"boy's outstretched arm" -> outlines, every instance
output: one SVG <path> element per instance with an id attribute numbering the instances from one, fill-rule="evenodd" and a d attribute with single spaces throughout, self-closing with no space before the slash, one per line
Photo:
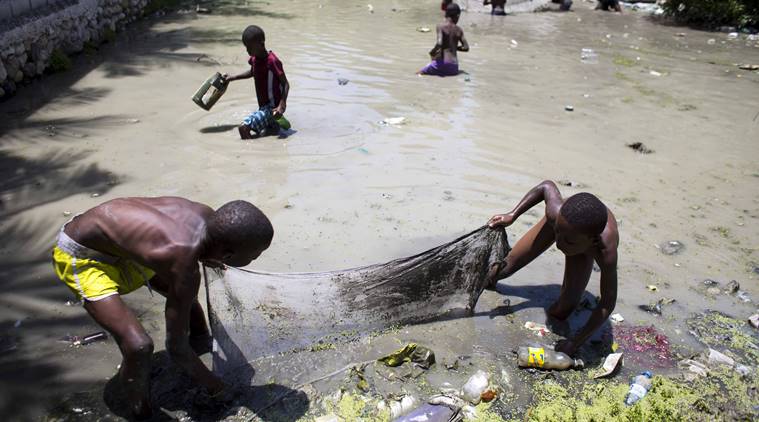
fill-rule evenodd
<path id="1" fill-rule="evenodd" d="M 593 311 L 590 317 L 574 339 L 561 341 L 556 344 L 555 350 L 566 353 L 572 356 L 583 343 L 599 328 L 604 324 L 615 308 L 617 296 L 617 250 L 614 248 L 609 250 L 602 250 L 597 261 L 601 269 L 600 290 L 601 299 L 599 304 Z"/>
<path id="2" fill-rule="evenodd" d="M 280 82 L 281 88 L 281 98 L 279 104 L 272 111 L 274 117 L 278 117 L 284 114 L 286 110 L 286 103 L 289 92 L 290 86 L 286 76 L 283 72 L 278 77 Z"/>
<path id="3" fill-rule="evenodd" d="M 244 72 L 237 75 L 230 75 L 226 73 L 221 76 L 228 82 L 244 79 L 248 79 L 254 76 L 253 75 L 252 69 L 248 69 L 248 70 Z"/>
<path id="4" fill-rule="evenodd" d="M 562 197 L 556 185 L 551 180 L 545 180 L 530 190 L 510 213 L 495 215 L 488 221 L 488 225 L 492 228 L 500 226 L 507 227 L 511 225 L 519 216 L 539 203 L 545 200 L 546 206 L 546 216 L 550 221 L 556 218 L 562 203 Z"/>

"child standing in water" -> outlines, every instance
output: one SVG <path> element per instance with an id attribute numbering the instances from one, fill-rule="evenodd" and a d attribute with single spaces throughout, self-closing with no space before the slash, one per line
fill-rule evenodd
<path id="1" fill-rule="evenodd" d="M 491 15 L 502 16 L 506 16 L 505 8 L 506 0 L 483 0 L 483 5 L 492 5 Z"/>
<path id="2" fill-rule="evenodd" d="M 457 24 L 460 17 L 461 11 L 457 4 L 453 3 L 447 6 L 445 14 L 445 22 L 436 27 L 437 37 L 436 44 L 430 52 L 432 62 L 420 70 L 417 74 L 424 75 L 451 76 L 459 74 L 457 55 L 457 51 L 465 52 L 469 51 L 469 46 L 464 36 L 463 31 Z"/>
<path id="3" fill-rule="evenodd" d="M 276 121 L 283 119 L 283 115 L 286 109 L 286 103 L 289 91 L 289 84 L 281 62 L 273 52 L 266 49 L 264 32 L 259 26 L 251 25 L 246 28 L 242 35 L 242 41 L 250 57 L 248 62 L 251 66 L 249 70 L 241 74 L 232 76 L 224 74 L 225 79 L 229 82 L 242 79 L 254 78 L 259 109 L 244 119 L 238 128 L 242 139 L 252 139 L 254 133 L 258 136 L 279 134 L 280 126 Z"/>

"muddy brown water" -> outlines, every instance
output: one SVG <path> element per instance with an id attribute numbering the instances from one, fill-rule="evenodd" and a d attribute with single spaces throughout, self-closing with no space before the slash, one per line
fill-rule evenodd
<path id="1" fill-rule="evenodd" d="M 565 196 L 586 189 L 602 198 L 620 219 L 619 311 L 629 324 L 656 324 L 674 343 L 697 348 L 683 321 L 687 315 L 709 307 L 745 319 L 756 307 L 728 295 L 706 296 L 698 286 L 705 277 L 725 283 L 735 278 L 753 299 L 759 299 L 756 219 L 759 214 L 759 73 L 739 70 L 737 63 L 759 63 L 757 43 L 727 40 L 727 35 L 656 24 L 641 14 L 593 13 L 590 3 L 577 3 L 573 13 L 545 13 L 492 17 L 473 5 L 460 22 L 473 49 L 459 58 L 465 74 L 454 78 L 418 77 L 413 73 L 424 65 L 435 36 L 415 30 L 438 22 L 437 2 L 381 1 L 370 14 L 364 1 L 301 1 L 218 3 L 211 14 L 175 13 L 139 22 L 93 56 L 78 56 L 73 70 L 36 81 L 0 107 L 0 303 L 0 330 L 17 348 L 0 354 L 0 410 L 20 420 L 37 418 L 64 395 L 86 390 L 95 401 L 121 359 L 113 341 L 75 349 L 55 340 L 67 334 L 85 334 L 99 330 L 80 307 L 64 305 L 71 297 L 52 272 L 48 255 L 56 232 L 67 216 L 119 196 L 180 195 L 216 206 L 237 197 L 255 202 L 271 217 L 276 228 L 275 243 L 251 268 L 272 271 L 323 271 L 391 260 L 444 243 L 483 224 L 492 214 L 509 210 L 528 189 L 544 179 L 569 180 L 583 187 L 563 187 Z M 508 371 L 519 389 L 510 348 L 538 338 L 520 328 L 526 320 L 540 321 L 561 283 L 563 259 L 553 248 L 528 267 L 481 298 L 475 317 L 405 328 L 373 341 L 291 358 L 257 363 L 256 383 L 271 379 L 289 387 L 342 363 L 329 358 L 364 359 L 414 339 L 436 350 L 440 360 L 466 355 Z M 233 128 L 255 105 L 251 82 L 236 82 L 209 113 L 189 101 L 196 88 L 214 71 L 244 71 L 246 55 L 239 40 L 242 29 L 253 22 L 267 31 L 267 46 L 280 56 L 292 86 L 287 115 L 294 129 L 287 137 L 241 142 Z M 161 350 L 164 341 L 163 300 L 141 291 L 126 297 Z M 678 300 L 657 318 L 637 308 L 664 295 Z M 538 206 L 509 229 L 511 244 L 541 216 Z M 665 256 L 654 246 L 668 240 L 681 240 L 686 247 L 679 255 Z M 581 48 L 592 48 L 600 56 L 597 65 L 580 62 Z M 407 124 L 397 127 L 377 124 L 385 117 L 406 117 Z M 640 155 L 624 145 L 641 141 L 655 153 Z M 588 290 L 598 294 L 598 273 L 593 274 Z M 441 375 L 434 383 L 462 381 Z M 511 317 L 502 306 L 510 299 Z"/>

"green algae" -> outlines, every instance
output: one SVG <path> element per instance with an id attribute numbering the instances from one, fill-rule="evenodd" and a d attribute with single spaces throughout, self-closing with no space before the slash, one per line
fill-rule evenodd
<path id="1" fill-rule="evenodd" d="M 738 320 L 716 311 L 710 311 L 687 320 L 688 326 L 701 342 L 711 347 L 720 349 L 729 348 L 732 353 L 745 360 L 744 363 L 749 364 L 759 361 L 759 337 L 754 330 L 750 328 L 745 321 Z"/>
<path id="2" fill-rule="evenodd" d="M 757 416 L 752 406 L 756 401 L 757 380 L 753 375 L 744 379 L 735 371 L 728 369 L 713 372 L 709 377 L 701 378 L 691 382 L 681 379 L 658 376 L 654 377 L 651 390 L 642 400 L 632 406 L 625 406 L 624 401 L 629 385 L 619 380 L 564 384 L 553 380 L 547 380 L 534 386 L 533 404 L 525 416 L 527 421 L 603 421 L 610 420 L 651 422 L 712 420 L 719 419 L 749 420 Z"/>
<path id="3" fill-rule="evenodd" d="M 328 404 L 328 413 L 332 413 L 336 415 L 340 421 L 386 422 L 391 420 L 389 410 L 379 410 L 375 400 L 353 393 L 348 392 L 341 395 L 339 400 L 335 403 Z"/>

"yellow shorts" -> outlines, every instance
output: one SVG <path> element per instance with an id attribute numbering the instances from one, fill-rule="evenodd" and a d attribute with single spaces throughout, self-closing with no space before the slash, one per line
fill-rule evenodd
<path id="1" fill-rule="evenodd" d="M 125 295 L 145 285 L 155 275 L 154 271 L 131 260 L 119 259 L 112 263 L 105 263 L 97 260 L 85 258 L 78 258 L 55 246 L 53 250 L 54 267 L 58 276 L 80 300 L 95 301 L 117 294 Z"/>

